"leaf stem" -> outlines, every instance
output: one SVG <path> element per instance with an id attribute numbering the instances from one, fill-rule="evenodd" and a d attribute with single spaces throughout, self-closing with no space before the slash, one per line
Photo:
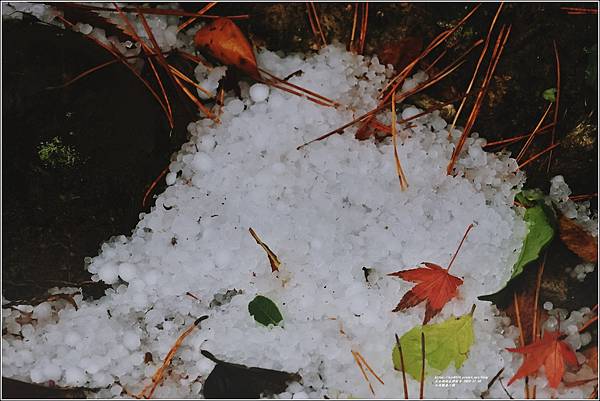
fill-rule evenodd
<path id="1" fill-rule="evenodd" d="M 446 270 L 449 271 L 450 268 L 455 260 L 456 257 L 459 251 L 462 246 L 465 239 L 469 232 L 473 227 L 473 224 L 470 224 L 467 228 L 458 247 L 449 264 Z"/>

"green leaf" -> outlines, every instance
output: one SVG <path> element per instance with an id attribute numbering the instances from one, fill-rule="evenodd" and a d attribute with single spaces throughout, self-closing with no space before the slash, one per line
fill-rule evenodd
<path id="1" fill-rule="evenodd" d="M 270 324 L 277 325 L 283 320 L 283 318 L 277 306 L 273 301 L 268 298 L 261 295 L 257 295 L 248 305 L 248 309 L 251 316 L 252 315 L 257 322 L 265 326 L 269 326 Z"/>
<path id="2" fill-rule="evenodd" d="M 528 227 L 528 232 L 524 240 L 518 260 L 513 266 L 510 279 L 502 289 L 495 293 L 478 297 L 478 299 L 486 301 L 491 301 L 495 299 L 502 290 L 508 286 L 510 282 L 521 274 L 526 266 L 539 258 L 541 252 L 544 248 L 552 239 L 554 235 L 554 229 L 551 220 L 550 212 L 545 206 L 543 202 L 538 196 L 538 193 L 524 193 L 516 198 L 520 201 L 526 204 L 537 203 L 536 206 L 529 207 L 524 214 L 524 219 Z"/>
<path id="3" fill-rule="evenodd" d="M 399 340 L 402 347 L 405 371 L 417 380 L 420 380 L 422 365 L 421 332 L 425 334 L 425 357 L 426 363 L 425 374 L 428 376 L 441 374 L 452 362 L 457 369 L 461 367 L 468 356 L 469 349 L 474 342 L 473 321 L 472 312 L 457 318 L 453 316 L 440 323 L 415 327 L 403 335 Z M 401 365 L 398 347 L 394 345 L 392 357 L 395 370 L 401 370 Z"/>
<path id="4" fill-rule="evenodd" d="M 546 100 L 551 102 L 555 102 L 556 100 L 557 89 L 555 88 L 548 88 L 550 89 L 546 89 L 542 94 L 542 97 Z"/>
<path id="5" fill-rule="evenodd" d="M 526 210 L 524 218 L 528 226 L 528 233 L 525 238 L 519 257 L 513 268 L 511 279 L 521 274 L 525 266 L 538 258 L 544 246 L 553 239 L 554 231 L 549 219 L 542 205 L 537 205 Z"/>

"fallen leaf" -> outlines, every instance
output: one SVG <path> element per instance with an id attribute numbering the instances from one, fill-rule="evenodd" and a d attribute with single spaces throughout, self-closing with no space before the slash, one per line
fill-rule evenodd
<path id="1" fill-rule="evenodd" d="M 558 331 L 545 331 L 544 336 L 531 344 L 522 347 L 514 348 L 507 348 L 507 351 L 524 354 L 524 360 L 521 366 L 507 384 L 510 385 L 517 380 L 525 377 L 537 372 L 542 365 L 545 367 L 545 373 L 549 386 L 556 389 L 561 382 L 565 371 L 565 362 L 572 365 L 578 364 L 576 355 L 568 344 L 561 340 L 561 333 Z"/>
<path id="2" fill-rule="evenodd" d="M 215 58 L 220 62 L 225 65 L 234 67 L 246 73 L 254 79 L 261 80 L 254 52 L 251 45 L 237 25 L 231 19 L 225 18 L 218 18 L 198 31 L 195 36 L 194 40 L 196 47 L 206 50 Z"/>
<path id="3" fill-rule="evenodd" d="M 478 299 L 486 301 L 493 301 L 497 295 L 507 287 L 516 277 L 520 276 L 526 266 L 538 259 L 542 251 L 545 247 L 552 239 L 554 235 L 554 230 L 550 221 L 550 216 L 542 202 L 536 199 L 537 205 L 527 208 L 524 215 L 524 219 L 528 227 L 528 232 L 525 237 L 517 262 L 513 266 L 511 276 L 507 283 L 499 290 L 492 294 L 479 296 Z"/>
<path id="4" fill-rule="evenodd" d="M 473 321 L 473 311 L 460 317 L 452 317 L 440 323 L 415 327 L 406 333 L 399 339 L 403 352 L 404 370 L 416 380 L 420 379 L 422 366 L 421 333 L 425 335 L 425 357 L 426 363 L 425 374 L 428 376 L 441 374 L 453 361 L 457 369 L 461 367 L 468 356 L 469 349 L 474 342 Z M 396 370 L 402 369 L 398 346 L 394 345 L 392 355 L 393 365 Z"/>
<path id="5" fill-rule="evenodd" d="M 418 284 L 406 293 L 393 311 L 396 312 L 404 310 L 426 301 L 426 311 L 423 324 L 425 324 L 433 317 L 442 310 L 443 306 L 451 299 L 455 297 L 458 291 L 458 287 L 463 283 L 463 280 L 448 273 L 448 271 L 436 264 L 425 262 L 425 267 L 406 270 L 388 274 L 388 275 L 399 277 L 406 281 L 414 282 Z"/>
<path id="6" fill-rule="evenodd" d="M 596 263 L 598 260 L 598 246 L 597 239 L 595 238 L 574 221 L 562 215 L 558 219 L 559 225 L 559 235 L 564 244 L 574 253 L 587 262 Z"/>
<path id="7" fill-rule="evenodd" d="M 445 304 L 457 295 L 458 287 L 463 284 L 463 280 L 453 275 L 449 274 L 449 270 L 468 233 L 473 226 L 472 223 L 467 229 L 447 269 L 445 269 L 436 264 L 428 262 L 423 262 L 424 267 L 400 271 L 387 274 L 390 276 L 395 276 L 407 281 L 418 283 L 414 287 L 405 294 L 392 312 L 396 312 L 404 310 L 426 301 L 426 310 L 423 323 L 424 325 L 432 318 L 441 311 Z"/>
<path id="8" fill-rule="evenodd" d="M 274 302 L 268 298 L 261 295 L 257 295 L 248 305 L 248 309 L 251 316 L 252 315 L 257 322 L 265 326 L 274 325 L 278 325 L 283 319 L 282 315 Z"/>
<path id="9" fill-rule="evenodd" d="M 277 394 L 285 391 L 289 382 L 300 381 L 301 377 L 297 374 L 255 367 L 248 367 L 244 365 L 225 362 L 218 359 L 208 351 L 202 350 L 202 355 L 216 363 L 216 365 L 207 378 L 202 389 L 203 395 L 206 399 L 250 399 Z"/>
<path id="10" fill-rule="evenodd" d="M 74 310 L 78 310 L 78 307 L 76 302 L 74 298 L 74 296 L 80 294 L 79 290 L 77 292 L 70 294 L 64 293 L 54 294 L 50 296 L 45 300 L 49 302 L 60 300 L 61 299 L 66 301 L 70 304 L 76 309 Z"/>
<path id="11" fill-rule="evenodd" d="M 252 228 L 249 228 L 249 232 L 258 244 L 264 249 L 267 254 L 271 268 L 272 272 L 278 271 L 281 263 L 277 256 L 257 235 Z"/>

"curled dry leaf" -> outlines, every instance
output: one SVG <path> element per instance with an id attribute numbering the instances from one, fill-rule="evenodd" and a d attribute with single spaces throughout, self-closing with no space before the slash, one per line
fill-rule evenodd
<path id="1" fill-rule="evenodd" d="M 526 346 L 515 348 L 506 348 L 511 352 L 520 353 L 524 355 L 524 361 L 516 373 L 507 384 L 510 385 L 517 380 L 530 375 L 536 372 L 544 365 L 547 380 L 550 387 L 555 388 L 561 383 L 565 370 L 565 362 L 571 365 L 578 365 L 576 354 L 567 343 L 562 340 L 560 330 L 551 332 L 547 330 L 542 338 Z"/>
<path id="2" fill-rule="evenodd" d="M 264 249 L 267 254 L 271 268 L 272 272 L 279 271 L 279 266 L 280 268 L 281 263 L 277 256 L 258 236 L 252 228 L 249 228 L 249 232 L 258 244 Z"/>
<path id="3" fill-rule="evenodd" d="M 260 74 L 258 70 L 255 55 L 251 45 L 237 25 L 231 19 L 225 18 L 218 18 L 198 31 L 195 36 L 194 40 L 196 47 L 208 51 L 212 56 L 225 65 L 234 67 L 246 73 L 254 79 L 261 80 Z"/>
<path id="4" fill-rule="evenodd" d="M 561 239 L 569 249 L 587 262 L 596 263 L 598 260 L 598 246 L 597 239 L 572 220 L 562 215 L 559 217 L 559 234 Z"/>

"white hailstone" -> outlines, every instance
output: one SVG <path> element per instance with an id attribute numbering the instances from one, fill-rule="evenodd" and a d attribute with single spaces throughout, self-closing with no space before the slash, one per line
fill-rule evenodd
<path id="1" fill-rule="evenodd" d="M 308 394 L 305 392 L 301 391 L 293 394 L 292 398 L 295 399 L 308 399 Z"/>
<path id="2" fill-rule="evenodd" d="M 268 97 L 269 95 L 269 88 L 268 86 L 263 84 L 258 83 L 251 86 L 249 92 L 251 99 L 256 103 L 264 102 Z"/>
<path id="3" fill-rule="evenodd" d="M 67 332 L 64 338 L 64 343 L 69 346 L 74 347 L 79 344 L 81 340 L 81 336 L 76 332 L 71 330 Z"/>
<path id="4" fill-rule="evenodd" d="M 211 157 L 206 153 L 198 152 L 194 157 L 192 163 L 192 167 L 197 171 L 203 173 L 207 173 L 212 170 L 213 162 Z"/>
<path id="5" fill-rule="evenodd" d="M 128 331 L 123 337 L 123 345 L 128 349 L 132 351 L 138 349 L 141 343 L 140 338 L 138 334 L 132 331 Z"/>
<path id="6" fill-rule="evenodd" d="M 84 384 L 86 379 L 85 374 L 83 370 L 76 367 L 68 367 L 65 371 L 65 381 L 67 385 L 74 386 L 80 386 Z"/>
<path id="7" fill-rule="evenodd" d="M 127 282 L 129 282 L 136 277 L 137 271 L 137 270 L 136 266 L 130 263 L 121 263 L 118 268 L 119 274 L 118 274 L 121 278 L 123 280 Z"/>
<path id="8" fill-rule="evenodd" d="M 174 172 L 170 172 L 166 175 L 165 179 L 166 185 L 170 186 L 174 184 L 176 180 L 176 173 Z"/>
<path id="9" fill-rule="evenodd" d="M 225 105 L 224 110 L 224 111 L 229 113 L 233 115 L 239 115 L 244 109 L 244 103 L 239 99 L 233 99 Z"/>
<path id="10" fill-rule="evenodd" d="M 589 332 L 585 332 L 580 335 L 580 339 L 583 347 L 587 345 L 591 342 L 592 338 L 591 334 Z"/>
<path id="11" fill-rule="evenodd" d="M 78 24 L 79 28 L 79 32 L 85 35 L 87 35 L 91 33 L 93 29 L 93 28 L 91 25 L 87 24 Z"/>
<path id="12" fill-rule="evenodd" d="M 543 308 L 548 311 L 552 310 L 553 308 L 553 303 L 548 301 L 543 304 Z"/>
<path id="13" fill-rule="evenodd" d="M 164 32 L 164 36 L 166 41 L 169 46 L 174 46 L 177 42 L 177 33 L 178 27 L 175 25 L 171 26 L 169 26 Z"/>
<path id="14" fill-rule="evenodd" d="M 114 264 L 109 262 L 105 264 L 99 269 L 98 274 L 99 278 L 107 284 L 112 284 L 118 282 L 118 273 L 117 268 Z"/>
<path id="15" fill-rule="evenodd" d="M 21 334 L 22 334 L 24 338 L 29 339 L 33 336 L 34 332 L 34 327 L 30 324 L 26 324 L 21 327 Z"/>
<path id="16" fill-rule="evenodd" d="M 401 118 L 404 120 L 406 120 L 413 117 L 421 112 L 420 110 L 415 107 L 411 106 L 408 107 L 402 111 Z"/>
<path id="17" fill-rule="evenodd" d="M 49 302 L 44 302 L 35 306 L 34 308 L 32 317 L 38 320 L 44 320 L 50 317 L 52 312 L 52 307 Z"/>

